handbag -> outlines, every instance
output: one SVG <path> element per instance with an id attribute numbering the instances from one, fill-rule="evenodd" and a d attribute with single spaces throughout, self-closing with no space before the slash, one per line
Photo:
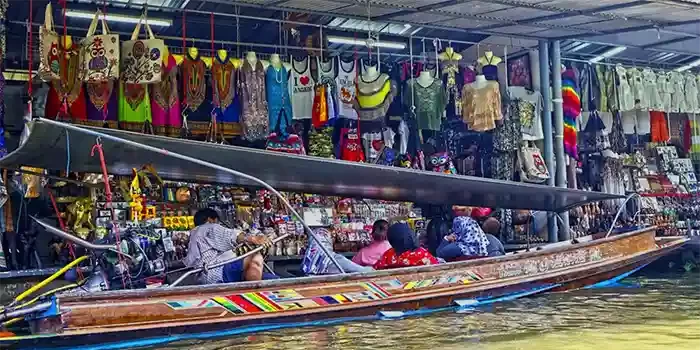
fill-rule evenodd
<path id="1" fill-rule="evenodd" d="M 160 82 L 162 69 L 163 57 L 165 50 L 164 40 L 156 39 L 147 21 L 146 17 L 142 15 L 131 36 L 131 40 L 123 42 L 121 49 L 122 79 L 125 83 L 136 84 L 147 84 Z M 138 39 L 142 24 L 142 21 L 146 29 L 149 37 L 148 39 Z"/>
<path id="2" fill-rule="evenodd" d="M 45 11 L 45 21 L 44 25 L 40 27 L 39 34 L 39 48 L 40 62 L 38 72 L 39 77 L 45 81 L 49 81 L 60 80 L 59 70 L 60 68 L 59 55 L 59 37 L 58 33 L 54 31 L 53 22 L 52 6 L 49 1 Z"/>
<path id="3" fill-rule="evenodd" d="M 542 183 L 549 179 L 550 175 L 546 165 L 541 155 L 540 151 L 537 147 L 532 146 L 528 143 L 520 148 L 518 155 L 520 166 L 521 180 L 525 182 L 536 183 Z"/>
<path id="4" fill-rule="evenodd" d="M 86 38 L 82 40 L 83 56 L 83 69 L 85 73 L 84 80 L 88 82 L 103 82 L 113 79 L 119 79 L 119 60 L 120 56 L 119 37 L 115 34 L 110 34 L 102 12 L 98 10 L 95 15 L 88 30 Z M 102 35 L 95 35 L 98 21 L 101 22 L 102 30 Z"/>

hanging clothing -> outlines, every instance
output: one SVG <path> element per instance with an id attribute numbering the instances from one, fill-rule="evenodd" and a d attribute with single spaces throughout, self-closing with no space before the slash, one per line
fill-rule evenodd
<path id="1" fill-rule="evenodd" d="M 501 99 L 499 85 L 497 82 L 488 82 L 482 87 L 476 88 L 476 83 L 465 85 L 462 92 L 462 96 L 463 100 L 462 105 L 463 119 L 471 131 L 486 131 L 493 130 L 496 126 L 496 121 L 502 120 Z"/>
<path id="2" fill-rule="evenodd" d="M 272 65 L 267 67 L 266 76 L 266 81 L 268 108 L 268 115 L 270 130 L 284 136 L 288 135 L 288 129 L 291 125 L 292 117 L 293 113 L 289 91 L 289 74 L 287 70 L 283 65 L 277 68 Z"/>
<path id="3" fill-rule="evenodd" d="M 391 80 L 387 74 L 382 73 L 372 80 L 362 76 L 359 77 L 357 93 L 354 103 L 355 110 L 357 111 L 359 120 L 363 122 L 362 127 L 366 130 L 377 130 L 386 126 L 386 115 L 394 100 L 398 93 L 398 89 L 395 82 Z"/>
<path id="4" fill-rule="evenodd" d="M 514 110 L 519 114 L 520 122 L 522 129 L 522 139 L 529 141 L 543 140 L 544 136 L 542 122 L 542 115 L 543 101 L 541 93 L 537 91 L 530 91 L 522 87 L 512 86 L 508 88 L 508 94 L 510 98 L 518 101 L 518 108 Z"/>
<path id="5" fill-rule="evenodd" d="M 87 111 L 86 98 L 82 82 L 82 48 L 80 43 L 74 41 L 69 36 L 65 41 L 62 36 L 59 40 L 59 60 L 60 66 L 59 70 L 60 80 L 52 82 L 47 99 L 46 114 L 47 118 L 57 118 L 64 121 L 78 123 L 84 123 L 87 119 Z M 67 43 L 68 47 L 63 46 Z"/>
<path id="6" fill-rule="evenodd" d="M 664 112 L 654 111 L 650 112 L 651 134 L 651 141 L 659 143 L 668 142 L 670 138 L 667 120 Z"/>
<path id="7" fill-rule="evenodd" d="M 327 86 L 324 84 L 318 84 L 314 89 L 315 92 L 314 99 L 312 117 L 312 126 L 315 128 L 320 128 L 326 126 L 328 123 L 329 118 L 329 114 L 327 94 Z"/>
<path id="8" fill-rule="evenodd" d="M 119 109 L 119 128 L 122 129 L 135 132 L 145 132 L 144 126 L 146 122 L 150 123 L 152 119 L 151 106 L 147 85 L 143 84 L 129 84 L 120 82 Z"/>
<path id="9" fill-rule="evenodd" d="M 193 50 L 188 48 L 183 56 L 183 61 L 181 64 L 181 78 L 184 83 L 184 91 L 182 91 L 182 102 L 185 107 L 184 113 L 187 115 L 187 126 L 194 134 L 205 135 L 209 132 L 209 125 L 212 119 L 211 93 L 211 89 L 207 89 L 208 84 L 206 74 L 207 67 L 205 63 L 202 59 L 198 51 L 196 57 L 192 56 Z"/>
<path id="10" fill-rule="evenodd" d="M 472 66 L 468 66 L 464 68 L 463 75 L 463 81 L 464 85 L 473 83 L 476 79 L 476 74 L 477 76 L 476 69 Z"/>
<path id="11" fill-rule="evenodd" d="M 434 79 L 430 85 L 426 86 L 421 85 L 419 78 L 409 80 L 406 84 L 405 91 L 403 94 L 405 107 L 409 110 L 414 102 L 415 104 L 415 115 L 417 120 L 418 130 L 431 130 L 436 131 L 440 130 L 443 117 L 447 103 L 447 98 L 446 93 L 440 79 Z"/>
<path id="12" fill-rule="evenodd" d="M 662 99 L 659 92 L 659 88 L 657 84 L 657 76 L 654 71 L 648 68 L 645 68 L 642 73 L 643 81 L 644 99 L 648 101 L 647 107 L 651 110 L 660 111 L 664 108 Z"/>
<path id="13" fill-rule="evenodd" d="M 227 51 L 224 58 L 217 52 L 212 60 L 211 74 L 212 76 L 213 96 L 212 103 L 216 117 L 218 130 L 220 130 L 224 137 L 229 137 L 234 135 L 234 130 L 237 128 L 240 117 L 240 100 L 236 98 L 238 94 L 238 78 L 239 74 L 238 70 L 231 61 L 229 53 Z"/>
<path id="14" fill-rule="evenodd" d="M 685 76 L 685 83 L 684 87 L 686 103 L 685 104 L 686 110 L 681 112 L 692 113 L 696 113 L 700 112 L 700 107 L 698 99 L 699 93 L 698 88 L 698 84 L 695 75 L 691 73 Z"/>
<path id="15" fill-rule="evenodd" d="M 151 104 L 152 120 L 154 131 L 157 135 L 161 135 L 173 137 L 179 137 L 182 124 L 182 118 L 180 106 L 179 90 L 177 80 L 178 68 L 177 63 L 173 55 L 167 53 L 167 58 L 164 59 L 161 82 L 151 84 Z"/>
<path id="16" fill-rule="evenodd" d="M 241 69 L 241 85 L 242 107 L 241 121 L 244 138 L 249 141 L 265 140 L 269 133 L 268 107 L 266 97 L 266 88 L 265 84 L 266 76 L 261 60 L 257 60 L 254 68 L 249 60 L 245 60 Z"/>
<path id="17" fill-rule="evenodd" d="M 489 58 L 488 58 L 484 56 L 484 60 L 485 64 L 481 67 L 482 72 L 482 76 L 483 74 L 487 80 L 494 81 L 498 81 L 499 74 L 498 73 L 498 67 L 495 63 L 494 65 L 493 62 L 496 57 L 497 56 L 493 55 Z"/>
<path id="18" fill-rule="evenodd" d="M 308 154 L 314 156 L 325 158 L 335 158 L 333 152 L 333 148 L 332 137 L 333 129 L 329 127 L 319 129 L 313 129 L 309 134 L 309 149 Z"/>
<path id="19" fill-rule="evenodd" d="M 325 101 L 327 113 L 327 121 L 330 122 L 338 117 L 338 98 L 339 94 L 338 90 L 338 86 L 336 82 L 337 76 L 335 65 L 335 58 L 324 62 L 319 57 L 317 60 L 318 84 L 325 85 Z M 316 103 L 314 103 L 314 108 L 316 108 Z"/>
<path id="20" fill-rule="evenodd" d="M 622 111 L 627 111 L 635 109 L 635 102 L 634 93 L 628 79 L 627 72 L 625 68 L 620 65 L 615 67 L 616 78 L 617 80 L 617 90 L 619 110 Z"/>
<path id="21" fill-rule="evenodd" d="M 340 147 L 341 159 L 349 161 L 360 162 L 364 162 L 365 158 L 360 140 L 357 129 L 343 128 L 342 127 L 341 132 Z"/>
<path id="22" fill-rule="evenodd" d="M 672 102 L 673 87 L 671 84 L 671 77 L 670 73 L 664 72 L 660 72 L 656 75 L 657 77 L 656 86 L 657 86 L 659 93 L 661 108 L 658 110 L 666 112 L 671 112 L 673 107 Z"/>
<path id="23" fill-rule="evenodd" d="M 87 125 L 117 129 L 118 113 L 118 93 L 115 88 L 116 81 L 111 80 L 101 82 L 86 82 L 86 89 L 88 98 L 86 107 L 87 109 Z"/>
<path id="24" fill-rule="evenodd" d="M 581 102 L 576 83 L 575 74 L 572 69 L 567 69 L 562 72 L 562 96 L 563 100 L 562 104 L 564 121 L 563 143 L 565 152 L 571 157 L 577 160 L 579 159 L 578 154 L 577 127 L 576 129 L 577 119 L 581 113 Z"/>
<path id="25" fill-rule="evenodd" d="M 315 82 L 312 76 L 311 71 L 310 58 L 307 57 L 300 61 L 292 58 L 292 67 L 290 85 L 290 94 L 292 101 L 293 115 L 293 119 L 311 119 L 313 112 L 313 101 L 315 92 L 314 90 Z"/>
<path id="26" fill-rule="evenodd" d="M 339 91 L 339 96 L 338 113 L 339 117 L 349 119 L 358 119 L 358 115 L 353 106 L 353 102 L 355 101 L 357 76 L 355 61 L 346 62 L 339 59 L 339 67 L 336 81 Z"/>
<path id="27" fill-rule="evenodd" d="M 599 98 L 597 102 L 597 109 L 602 112 L 607 112 L 611 110 L 610 102 L 617 100 L 616 99 L 610 100 L 610 91 L 612 88 L 612 82 L 609 78 L 611 73 L 610 73 L 606 66 L 600 65 L 595 65 L 595 72 L 597 79 L 599 83 L 597 94 Z"/>
<path id="28" fill-rule="evenodd" d="M 671 103 L 671 107 L 668 113 L 676 113 L 681 112 L 687 110 L 685 93 L 684 90 L 685 80 L 682 74 L 678 72 L 671 72 L 670 75 Z"/>
<path id="29" fill-rule="evenodd" d="M 649 109 L 649 100 L 647 96 L 646 96 L 644 80 L 642 71 L 636 68 L 628 68 L 627 71 L 628 81 L 630 84 L 632 90 L 636 108 L 643 109 Z"/>
<path id="30" fill-rule="evenodd" d="M 7 149 L 5 141 L 5 96 L 5 90 L 6 80 L 5 80 L 1 65 L 0 66 L 0 158 L 4 157 L 7 153 Z M 2 235 L 5 231 L 4 229 L 0 229 L 0 268 L 7 267 L 4 264 L 1 248 L 2 250 Z M 0 195 L 2 195 L 6 193 L 5 183 L 0 180 Z M 0 220 L 4 219 L 0 214 Z M 0 202 L 5 203 L 1 199 Z M 0 211 L 2 207 L 0 204 Z"/>

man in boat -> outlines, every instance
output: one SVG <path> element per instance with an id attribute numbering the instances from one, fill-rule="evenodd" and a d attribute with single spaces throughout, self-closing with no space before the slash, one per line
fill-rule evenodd
<path id="1" fill-rule="evenodd" d="M 195 268 L 229 259 L 235 256 L 234 250 L 241 244 L 247 244 L 255 246 L 269 246 L 270 241 L 267 237 L 260 235 L 246 235 L 242 230 L 228 228 L 219 223 L 219 214 L 214 210 L 207 207 L 198 211 L 195 215 L 195 227 L 191 232 L 187 255 L 184 263 L 189 267 Z M 264 263 L 262 254 L 257 253 L 242 259 L 232 262 L 221 267 L 208 269 L 200 275 L 199 282 L 205 284 L 228 283 L 246 281 L 253 281 L 277 277 L 263 272 Z"/>

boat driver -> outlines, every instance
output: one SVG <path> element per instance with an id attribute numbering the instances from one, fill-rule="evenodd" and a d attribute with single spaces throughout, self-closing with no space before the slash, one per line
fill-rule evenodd
<path id="1" fill-rule="evenodd" d="M 219 223 L 219 214 L 211 208 L 205 208 L 198 211 L 194 218 L 196 227 L 191 231 L 187 255 L 184 262 L 188 267 L 197 268 L 235 257 L 234 249 L 241 244 L 247 243 L 253 246 L 270 246 L 270 241 L 267 237 L 260 235 L 247 235 L 241 230 L 228 228 Z M 245 281 L 255 281 L 266 279 L 276 278 L 276 275 L 268 274 L 263 272 L 264 263 L 262 254 L 256 253 L 243 259 L 232 262 L 220 267 L 207 269 L 199 275 L 199 284 L 229 283 Z"/>

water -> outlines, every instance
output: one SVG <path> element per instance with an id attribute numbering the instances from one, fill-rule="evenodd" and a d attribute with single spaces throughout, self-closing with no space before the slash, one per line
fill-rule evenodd
<path id="1" fill-rule="evenodd" d="M 219 340 L 179 342 L 151 349 L 226 350 L 284 349 L 289 350 L 353 349 L 374 350 L 402 349 L 411 350 L 438 348 L 442 350 L 468 349 L 473 350 L 584 350 L 644 350 L 651 349 L 700 350 L 700 273 L 688 273 L 681 275 L 668 275 L 631 278 L 612 288 L 584 290 L 546 295 L 493 305 L 489 308 L 466 313 L 444 312 L 422 317 L 388 321 L 361 322 L 324 327 L 279 330 Z"/>

